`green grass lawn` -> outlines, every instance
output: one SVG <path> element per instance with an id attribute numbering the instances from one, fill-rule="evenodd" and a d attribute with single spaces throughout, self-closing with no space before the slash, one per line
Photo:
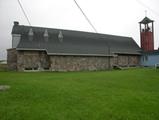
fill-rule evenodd
<path id="1" fill-rule="evenodd" d="M 67 72 L 69 73 L 47 72 L 28 73 L 20 72 L 0 72 L 0 85 L 10 85 L 11 89 L 4 91 L 0 91 L 0 120 L 159 120 L 159 70 L 151 69 L 129 69 L 131 70 L 115 71 L 87 72 Z"/>

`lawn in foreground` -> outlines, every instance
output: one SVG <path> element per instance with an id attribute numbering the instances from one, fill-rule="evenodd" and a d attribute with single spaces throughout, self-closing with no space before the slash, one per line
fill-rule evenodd
<path id="1" fill-rule="evenodd" d="M 159 70 L 151 69 L 130 69 L 132 70 L 114 71 L 90 72 L 70 72 L 66 73 L 46 72 L 29 73 L 17 72 L 0 72 L 0 85 L 9 85 L 12 87 L 6 91 L 0 91 L 0 120 L 159 120 Z"/>

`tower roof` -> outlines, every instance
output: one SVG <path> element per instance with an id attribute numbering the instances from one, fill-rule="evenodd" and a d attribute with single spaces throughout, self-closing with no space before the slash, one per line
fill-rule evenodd
<path id="1" fill-rule="evenodd" d="M 141 21 L 138 23 L 147 24 L 153 22 L 153 20 L 152 20 L 147 17 L 146 17 Z"/>

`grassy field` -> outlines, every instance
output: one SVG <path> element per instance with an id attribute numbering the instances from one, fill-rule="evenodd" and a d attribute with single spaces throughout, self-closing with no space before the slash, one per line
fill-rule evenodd
<path id="1" fill-rule="evenodd" d="M 130 69 L 132 70 L 114 71 L 90 72 L 69 72 L 67 73 L 49 72 L 25 73 L 21 72 L 0 72 L 0 85 L 10 85 L 11 89 L 4 91 L 0 91 L 0 120 L 159 120 L 159 70 L 151 69 Z"/>
<path id="2" fill-rule="evenodd" d="M 7 64 L 1 64 L 0 62 L 0 71 L 7 71 Z"/>

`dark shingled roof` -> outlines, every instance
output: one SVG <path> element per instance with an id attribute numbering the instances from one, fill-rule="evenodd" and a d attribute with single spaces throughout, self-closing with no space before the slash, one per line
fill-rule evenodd
<path id="1" fill-rule="evenodd" d="M 153 20 L 152 20 L 147 17 L 146 17 L 141 21 L 138 23 L 147 24 L 153 22 Z"/>
<path id="2" fill-rule="evenodd" d="M 12 30 L 12 34 L 21 34 L 21 39 L 16 49 L 19 50 L 46 50 L 47 54 L 50 55 L 77 55 L 98 56 L 104 56 L 113 55 L 114 53 L 127 54 L 132 54 L 139 55 L 140 48 L 139 47 L 133 39 L 129 37 L 125 37 L 110 35 L 94 33 L 67 30 L 37 27 L 18 25 L 14 25 Z M 31 27 L 34 33 L 33 37 L 33 41 L 29 41 L 28 36 L 29 38 L 28 34 Z M 46 29 L 47 29 L 49 38 L 48 37 L 48 41 L 47 42 L 44 38 L 44 33 Z M 61 30 L 63 37 L 62 43 L 59 39 L 58 36 Z"/>

